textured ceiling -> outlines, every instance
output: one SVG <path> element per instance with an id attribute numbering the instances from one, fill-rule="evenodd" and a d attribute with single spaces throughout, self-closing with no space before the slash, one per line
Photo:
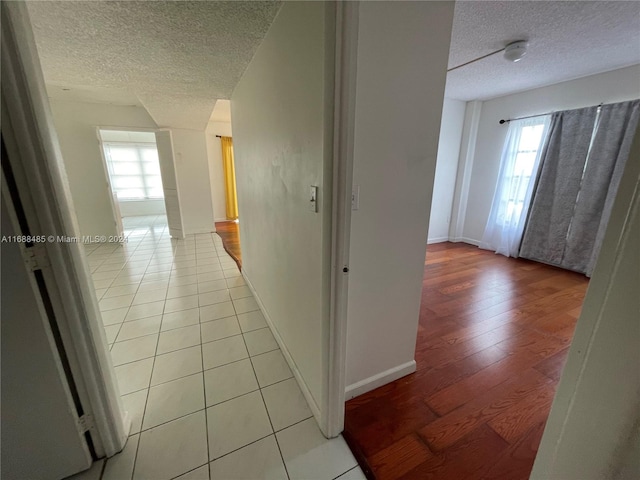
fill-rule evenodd
<path id="1" fill-rule="evenodd" d="M 275 1 L 188 2 L 182 1 L 57 1 L 27 2 L 46 82 L 57 96 L 62 87 L 78 90 L 86 97 L 92 90 L 98 92 L 93 101 L 108 99 L 108 103 L 131 104 L 131 97 L 136 97 L 160 126 L 205 129 L 217 98 L 229 98 L 282 4 Z"/>
<path id="2" fill-rule="evenodd" d="M 521 39 L 529 40 L 529 52 L 520 62 L 510 63 L 498 54 L 450 72 L 447 77 L 446 97 L 464 100 L 487 99 L 640 63 L 640 1 L 458 1 L 456 5 L 449 61 L 449 69 L 502 48 L 509 42 Z"/>
<path id="3" fill-rule="evenodd" d="M 64 84 L 47 83 L 47 92 L 49 97 L 54 99 L 107 104 L 115 105 L 138 106 L 142 106 L 137 96 L 130 92 L 111 88 L 95 87 L 78 87 L 70 88 Z"/>

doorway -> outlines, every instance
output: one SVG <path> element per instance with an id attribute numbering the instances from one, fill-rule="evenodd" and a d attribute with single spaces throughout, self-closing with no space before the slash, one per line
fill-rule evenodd
<path id="1" fill-rule="evenodd" d="M 98 129 L 98 134 L 112 197 L 114 215 L 119 235 L 125 234 L 125 230 L 141 226 L 148 226 L 162 224 L 166 225 L 166 211 L 164 203 L 164 194 L 155 134 L 148 131 L 129 131 L 105 129 Z"/>
<path id="2" fill-rule="evenodd" d="M 224 203 L 226 220 L 216 222 L 216 231 L 221 238 L 225 250 L 235 261 L 240 269 L 242 265 L 242 261 L 240 245 L 240 228 L 235 171 L 233 140 L 231 136 L 217 135 L 216 136 L 220 143 L 222 170 L 222 175 L 224 187 Z"/>

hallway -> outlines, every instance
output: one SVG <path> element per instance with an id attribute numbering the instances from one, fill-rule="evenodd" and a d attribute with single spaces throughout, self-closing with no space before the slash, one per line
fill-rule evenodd
<path id="1" fill-rule="evenodd" d="M 131 416 L 132 426 L 129 439 L 122 453 L 105 462 L 97 462 L 91 470 L 78 476 L 84 479 L 240 479 L 252 478 L 293 479 L 324 478 L 358 479 L 364 478 L 343 438 L 327 440 L 323 437 L 285 360 L 234 260 L 224 251 L 221 239 L 215 234 L 192 235 L 181 241 L 170 240 L 163 216 L 125 218 L 125 233 L 129 241 L 123 245 L 87 245 L 86 249 L 124 406 Z"/>

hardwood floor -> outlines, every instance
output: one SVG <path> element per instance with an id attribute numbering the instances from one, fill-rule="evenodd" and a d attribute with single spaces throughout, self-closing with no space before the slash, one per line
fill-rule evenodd
<path id="1" fill-rule="evenodd" d="M 216 222 L 215 225 L 217 234 L 221 237 L 225 251 L 235 260 L 241 270 L 242 268 L 242 261 L 240 245 L 240 234 L 239 223 L 231 221 L 225 222 Z"/>
<path id="2" fill-rule="evenodd" d="M 370 478 L 385 479 L 422 479 L 443 480 L 488 479 L 519 480 L 529 476 L 588 284 L 588 279 L 582 275 L 522 259 L 511 259 L 464 244 L 442 243 L 428 246 L 426 258 L 416 353 L 417 372 L 346 402 L 345 437 Z"/>

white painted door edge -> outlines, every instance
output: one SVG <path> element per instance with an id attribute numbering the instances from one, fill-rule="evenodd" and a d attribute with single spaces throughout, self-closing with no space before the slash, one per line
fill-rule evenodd
<path id="1" fill-rule="evenodd" d="M 346 374 L 346 351 L 349 256 L 351 224 L 351 205 L 355 119 L 355 104 L 359 2 L 336 2 L 336 33 L 335 56 L 333 164 L 332 197 L 331 281 L 330 291 L 328 383 L 324 424 L 320 427 L 327 438 L 338 436 L 344 428 Z"/>
<path id="2" fill-rule="evenodd" d="M 23 2 L 2 2 L 2 102 L 3 135 L 16 179 L 18 193 L 22 201 L 31 235 L 78 237 L 79 232 L 60 150 L 45 89 L 44 82 L 26 6 Z M 94 420 L 89 432 L 97 457 L 111 456 L 122 450 L 127 438 L 129 423 L 123 409 L 99 311 L 82 246 L 75 242 L 43 242 L 44 252 L 50 265 L 42 270 L 72 374 L 84 413 Z"/>

